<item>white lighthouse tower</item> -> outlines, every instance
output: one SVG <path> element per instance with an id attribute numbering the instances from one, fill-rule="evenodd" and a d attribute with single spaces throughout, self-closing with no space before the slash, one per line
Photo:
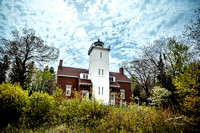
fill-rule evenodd
<path id="1" fill-rule="evenodd" d="M 98 38 L 98 41 L 93 43 L 90 48 L 88 52 L 89 58 L 89 73 L 91 77 L 92 85 L 93 83 L 92 89 L 93 97 L 97 100 L 104 103 L 105 104 L 109 104 L 109 97 L 110 93 L 109 82 L 109 55 L 110 47 L 103 44 L 105 43 L 101 42 Z"/>

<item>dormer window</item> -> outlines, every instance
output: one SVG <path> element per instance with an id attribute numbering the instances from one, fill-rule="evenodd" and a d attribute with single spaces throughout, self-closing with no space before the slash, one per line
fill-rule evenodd
<path id="1" fill-rule="evenodd" d="M 111 76 L 109 78 L 110 83 L 111 82 L 115 82 L 115 77 Z"/>
<path id="2" fill-rule="evenodd" d="M 81 73 L 80 76 L 81 79 L 89 79 L 89 75 L 86 73 Z"/>
<path id="3" fill-rule="evenodd" d="M 83 79 L 88 79 L 88 74 L 83 74 Z"/>

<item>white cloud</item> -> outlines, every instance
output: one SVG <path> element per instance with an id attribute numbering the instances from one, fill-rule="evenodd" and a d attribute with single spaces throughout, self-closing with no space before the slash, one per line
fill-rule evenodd
<path id="1" fill-rule="evenodd" d="M 44 0 L 46 1 L 38 0 L 23 0 L 19 1 L 11 0 L 2 0 L 0 6 L 0 38 L 10 38 L 10 31 L 17 29 L 21 29 L 24 27 L 34 28 L 38 36 L 40 36 L 44 39 L 46 44 L 55 46 L 60 49 L 60 59 L 64 59 L 64 65 L 75 67 L 79 67 L 88 68 L 88 57 L 87 52 L 92 42 L 96 41 L 99 37 L 106 45 L 111 45 L 110 58 L 110 70 L 114 71 L 118 71 L 118 64 L 123 60 L 131 60 L 133 57 L 138 58 L 139 48 L 160 37 L 161 36 L 170 36 L 179 35 L 183 31 L 184 27 L 194 15 L 193 10 L 200 6 L 200 1 L 192 1 L 188 0 L 182 1 L 174 0 L 176 1 L 161 0 L 163 1 L 151 0 L 148 1 L 144 0 L 96 0 L 98 1 L 80 0 L 73 1 L 69 0 Z M 57 66 L 59 62 L 57 62 L 52 65 Z"/>

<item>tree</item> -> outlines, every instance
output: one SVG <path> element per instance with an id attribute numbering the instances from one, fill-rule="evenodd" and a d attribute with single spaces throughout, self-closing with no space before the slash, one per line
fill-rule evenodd
<path id="1" fill-rule="evenodd" d="M 25 72 L 23 76 L 21 73 L 19 72 L 21 72 L 19 66 L 18 66 L 15 64 L 12 65 L 12 71 L 9 73 L 10 81 L 13 83 L 17 82 L 22 83 L 20 82 L 22 77 L 24 79 L 24 83 L 23 88 L 26 89 L 32 81 L 32 78 L 34 77 L 32 77 L 35 72 L 36 71 L 34 66 L 34 62 L 29 62 L 31 63 L 27 64 L 26 70 L 26 74 Z"/>
<path id="2" fill-rule="evenodd" d="M 25 86 L 27 77 L 27 73 L 29 72 L 28 67 L 30 64 L 32 62 L 40 64 L 47 62 L 56 60 L 57 59 L 59 54 L 59 50 L 56 48 L 51 46 L 45 45 L 43 40 L 35 35 L 35 31 L 32 29 L 24 28 L 22 32 L 15 30 L 11 32 L 13 36 L 13 40 L 3 39 L 1 39 L 1 42 L 2 46 L 0 46 L 0 54 L 8 54 L 8 55 L 12 62 L 12 74 L 11 78 L 13 82 L 20 82 L 20 84 L 23 88 Z M 16 78 L 12 77 L 15 75 Z"/>
<path id="3" fill-rule="evenodd" d="M 31 95 L 32 91 L 41 91 L 46 92 L 51 95 L 53 94 L 53 91 L 56 87 L 56 76 L 54 72 L 54 68 L 52 67 L 48 68 L 48 66 L 46 66 L 43 71 L 41 70 L 37 71 L 34 76 L 32 83 L 33 84 L 29 87 L 30 89 L 30 93 Z"/>
<path id="4" fill-rule="evenodd" d="M 196 52 L 200 53 L 199 51 L 200 49 L 200 8 L 196 9 L 194 12 L 197 14 L 196 19 L 197 20 L 191 19 L 190 24 L 185 26 L 186 30 L 184 31 L 183 35 L 189 39 L 192 44 L 196 44 L 196 47 L 198 51 Z"/>
<path id="5" fill-rule="evenodd" d="M 45 89 L 47 85 L 47 83 L 51 78 L 51 73 L 47 70 L 42 70 L 44 71 L 39 70 L 34 77 L 33 86 L 36 86 L 34 87 L 36 91 L 41 91 L 45 92 L 46 89 Z"/>
<path id="6" fill-rule="evenodd" d="M 165 38 L 163 37 L 157 40 L 156 40 L 152 43 L 142 49 L 143 55 L 142 57 L 150 62 L 152 67 L 151 69 L 153 69 L 154 73 L 153 73 L 157 80 L 157 84 L 158 84 L 164 88 L 171 88 L 172 86 L 170 77 L 166 74 L 168 70 L 169 66 L 169 63 L 167 63 L 166 58 L 166 54 L 168 42 L 168 38 Z"/>
<path id="7" fill-rule="evenodd" d="M 190 58 L 192 54 L 189 49 L 191 48 L 173 39 L 170 39 L 168 43 L 168 46 L 166 54 L 166 61 L 168 62 L 169 66 L 168 70 L 166 74 L 170 79 L 171 88 L 165 88 L 168 89 L 171 93 L 170 98 L 173 105 L 177 106 L 177 108 L 180 108 L 180 104 L 178 100 L 179 98 L 175 92 L 176 91 L 175 87 L 173 83 L 173 79 L 177 76 L 183 73 L 184 73 L 185 69 L 190 62 L 191 61 Z"/>
<path id="8" fill-rule="evenodd" d="M 51 73 L 51 78 L 48 82 L 46 91 L 47 91 L 48 94 L 53 95 L 53 91 L 55 90 L 57 85 L 56 80 L 56 75 L 53 67 L 50 67 L 48 71 Z"/>
<path id="9" fill-rule="evenodd" d="M 173 78 L 177 75 L 184 72 L 184 69 L 191 60 L 192 54 L 190 48 L 192 48 L 184 44 L 184 42 L 178 40 L 178 39 L 174 37 L 172 38 L 162 38 L 158 40 L 154 41 L 154 43 L 149 46 L 144 48 L 143 50 L 144 54 L 143 56 L 146 60 L 150 61 L 153 67 L 152 67 L 154 70 L 155 77 L 157 77 L 157 84 L 166 89 L 172 93 L 171 97 L 170 97 L 173 103 L 173 104 L 177 104 L 176 100 L 174 91 L 175 91 L 175 88 L 172 82 Z"/>
<path id="10" fill-rule="evenodd" d="M 166 54 L 167 54 L 167 61 L 168 61 L 170 65 L 169 67 L 169 71 L 168 71 L 172 77 L 173 77 L 180 74 L 181 73 L 185 72 L 184 71 L 185 66 L 187 66 L 190 60 L 191 54 L 189 51 L 189 47 L 173 39 L 170 39 L 168 45 L 168 49 L 166 50 L 168 50 Z"/>
<path id="11" fill-rule="evenodd" d="M 153 69 L 150 67 L 151 65 L 149 61 L 144 59 L 137 59 L 139 60 L 135 60 L 128 62 L 123 62 L 123 66 L 125 69 L 130 75 L 133 81 L 137 83 L 134 84 L 138 87 L 139 85 L 141 89 L 146 93 L 144 98 L 145 99 L 150 96 L 149 90 L 154 86 L 155 82 L 155 78 L 153 74 L 151 73 L 153 73 Z"/>
<path id="12" fill-rule="evenodd" d="M 9 68 L 9 63 L 10 63 L 9 59 L 7 55 L 4 55 L 3 58 L 0 58 L 0 85 L 1 83 L 6 81 L 6 72 Z"/>
<path id="13" fill-rule="evenodd" d="M 185 69 L 184 73 L 182 73 L 178 75 L 173 79 L 173 83 L 176 88 L 175 87 L 175 92 L 178 97 L 178 101 L 180 105 L 180 110 L 183 114 L 189 118 L 189 120 L 190 124 L 195 125 L 196 128 L 199 129 L 200 123 L 200 115 L 199 117 L 200 109 L 200 69 L 200 64 L 196 63 L 190 63 Z"/>
<path id="14" fill-rule="evenodd" d="M 181 41 L 178 41 L 178 39 L 174 37 L 172 38 L 164 38 L 164 37 L 157 40 L 156 40 L 151 44 L 150 44 L 142 49 L 142 55 L 139 59 L 131 61 L 127 63 L 125 63 L 124 67 L 134 80 L 138 86 L 139 85 L 144 90 L 145 90 L 147 98 L 150 96 L 149 90 L 153 88 L 155 84 L 156 85 L 166 89 L 172 94 L 168 95 L 170 100 L 173 105 L 178 105 L 177 96 L 175 93 L 175 87 L 173 83 L 172 82 L 173 78 L 177 75 L 184 72 L 185 66 L 193 60 L 191 60 L 192 54 L 190 48 Z M 145 96 L 144 91 L 143 91 L 141 96 Z"/>

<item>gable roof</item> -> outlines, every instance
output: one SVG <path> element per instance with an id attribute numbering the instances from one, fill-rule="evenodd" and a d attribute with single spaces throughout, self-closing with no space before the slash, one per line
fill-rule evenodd
<path id="1" fill-rule="evenodd" d="M 119 82 L 131 82 L 131 81 L 126 75 L 119 73 L 113 72 L 109 72 L 109 75 L 112 76 L 116 77 L 116 80 Z"/>
<path id="2" fill-rule="evenodd" d="M 85 79 L 81 79 L 80 77 L 80 73 L 88 73 L 88 70 L 86 69 L 77 68 L 69 67 L 59 67 L 58 65 L 58 69 L 57 74 L 59 76 L 65 76 L 74 77 L 78 78 L 80 84 L 81 83 L 86 83 L 90 84 L 91 82 L 91 80 Z M 116 77 L 116 81 L 119 82 L 131 82 L 131 80 L 125 75 L 120 73 L 114 72 L 109 72 L 109 75 L 112 76 Z M 117 85 L 114 81 L 113 84 L 111 81 L 110 83 L 116 86 L 120 85 L 118 83 Z"/>
<path id="3" fill-rule="evenodd" d="M 57 75 L 63 75 L 70 76 L 74 76 L 78 78 L 78 77 L 80 74 L 81 73 L 88 73 L 88 70 L 86 69 L 77 68 L 69 67 L 58 67 Z"/>

